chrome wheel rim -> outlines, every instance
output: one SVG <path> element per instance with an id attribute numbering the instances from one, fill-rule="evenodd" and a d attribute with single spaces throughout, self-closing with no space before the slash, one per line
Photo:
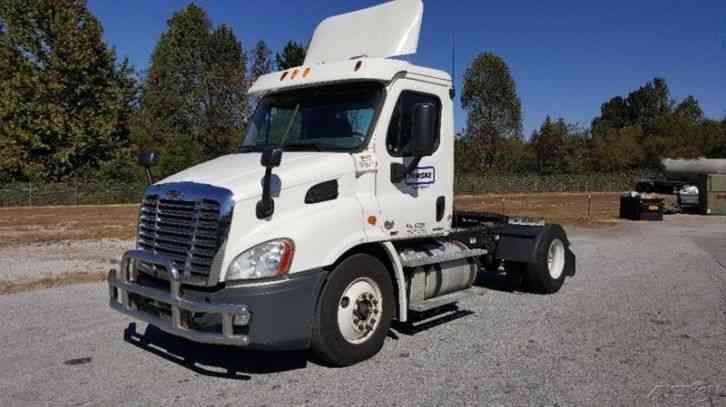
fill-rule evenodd
<path id="1" fill-rule="evenodd" d="M 548 271 L 552 279 L 558 280 L 564 272 L 565 260 L 565 247 L 563 242 L 559 239 L 554 239 L 551 243 L 548 250 L 547 261 Z"/>
<path id="2" fill-rule="evenodd" d="M 383 303 L 381 291 L 376 282 L 369 278 L 362 277 L 355 280 L 345 289 L 338 302 L 338 310 L 337 317 L 339 330 L 345 340 L 352 344 L 360 344 L 368 340 L 376 330 L 381 321 Z"/>

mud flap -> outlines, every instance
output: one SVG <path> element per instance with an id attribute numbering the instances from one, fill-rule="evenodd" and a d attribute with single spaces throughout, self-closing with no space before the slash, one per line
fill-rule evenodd
<path id="1" fill-rule="evenodd" d="M 569 242 L 566 251 L 566 256 L 565 269 L 564 271 L 566 276 L 571 277 L 575 276 L 576 272 L 576 257 L 574 253 L 570 249 Z"/>

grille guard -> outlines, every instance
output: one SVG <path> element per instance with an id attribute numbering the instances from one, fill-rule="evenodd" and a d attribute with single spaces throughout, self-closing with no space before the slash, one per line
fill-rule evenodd
<path id="1" fill-rule="evenodd" d="M 179 272 L 171 260 L 166 257 L 139 250 L 128 251 L 124 256 L 119 270 L 113 270 L 109 273 L 108 280 L 110 295 L 109 305 L 113 309 L 154 326 L 168 333 L 182 337 L 196 342 L 223 345 L 245 346 L 249 345 L 249 338 L 245 335 L 235 335 L 234 330 L 235 326 L 249 326 L 251 316 L 247 306 L 241 305 L 210 304 L 190 301 L 181 297 L 180 290 L 183 283 L 192 276 L 187 272 Z M 169 270 L 170 282 L 170 292 L 141 285 L 137 282 L 138 273 L 135 269 L 135 261 L 140 261 L 164 267 Z M 182 312 L 217 314 L 222 316 L 222 334 L 189 329 L 183 325 Z M 133 294 L 169 305 L 171 309 L 171 317 L 169 321 L 138 309 L 130 299 L 129 294 Z"/>

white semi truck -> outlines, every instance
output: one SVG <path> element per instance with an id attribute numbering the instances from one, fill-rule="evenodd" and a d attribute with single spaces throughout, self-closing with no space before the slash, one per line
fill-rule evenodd
<path id="1" fill-rule="evenodd" d="M 483 269 L 521 273 L 529 289 L 554 294 L 575 270 L 575 258 L 564 230 L 558 225 L 517 221 L 501 215 L 456 211 L 454 207 L 454 90 L 451 77 L 446 72 L 413 65 L 393 57 L 416 52 L 423 14 L 422 0 L 397 0 L 379 6 L 326 19 L 316 29 L 304 66 L 262 76 L 249 90 L 259 101 L 239 152 L 193 167 L 150 186 L 142 199 L 136 249 L 125 254 L 120 268 L 109 273 L 110 307 L 176 336 L 197 342 L 269 350 L 312 349 L 321 361 L 342 367 L 369 358 L 380 350 L 393 320 L 406 324 L 422 313 L 456 302 L 471 292 L 478 273 Z M 149 169 L 159 158 L 152 153 L 140 155 L 140 163 Z"/>

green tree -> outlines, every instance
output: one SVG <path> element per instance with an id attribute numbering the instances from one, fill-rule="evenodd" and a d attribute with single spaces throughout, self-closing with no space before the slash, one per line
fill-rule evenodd
<path id="1" fill-rule="evenodd" d="M 465 73 L 463 90 L 461 99 L 462 105 L 468 116 L 466 137 L 469 144 L 476 147 L 477 152 L 482 154 L 479 170 L 491 169 L 495 159 L 495 147 L 499 140 L 506 138 L 514 138 L 521 137 L 522 125 L 522 113 L 521 102 L 517 95 L 515 82 L 507 65 L 502 58 L 492 53 L 487 52 L 479 55 L 475 58 Z"/>
<path id="2" fill-rule="evenodd" d="M 642 154 L 639 140 L 642 139 L 642 130 L 637 126 L 630 126 L 619 129 L 609 129 L 606 133 L 602 134 L 593 135 L 592 144 L 592 153 L 595 168 L 601 172 L 613 172 L 637 168 L 640 162 Z"/>
<path id="3" fill-rule="evenodd" d="M 303 66 L 307 51 L 304 45 L 293 41 L 288 41 L 281 53 L 277 53 L 275 58 L 276 60 L 278 70 L 285 70 L 294 67 Z"/>
<path id="4" fill-rule="evenodd" d="M 115 54 L 103 41 L 103 30 L 99 21 L 88 11 L 85 0 L 1 0 L 0 5 L 0 171 L 5 179 L 61 180 L 94 170 L 114 159 L 117 151 L 128 147 L 128 122 L 136 97 L 135 77 L 127 62 L 117 64 Z"/>
<path id="5" fill-rule="evenodd" d="M 658 166 L 662 158 L 697 158 L 705 154 L 705 149 L 701 123 L 692 121 L 689 117 L 683 116 L 676 114 L 670 114 L 659 116 L 654 123 L 650 134 L 646 136 L 642 144 L 645 161 L 647 166 L 652 167 Z"/>
<path id="6" fill-rule="evenodd" d="M 617 96 L 601 106 L 601 115 L 593 121 L 592 129 L 593 137 L 597 136 L 598 142 L 604 139 L 614 137 L 612 130 L 620 130 L 630 127 L 638 127 L 637 139 L 642 155 L 640 162 L 644 167 L 657 168 L 662 158 L 692 158 L 717 154 L 719 142 L 717 123 L 704 118 L 704 114 L 697 100 L 692 96 L 688 96 L 678 103 L 670 98 L 670 92 L 665 79 L 657 78 L 628 95 L 625 99 Z"/>
<path id="7" fill-rule="evenodd" d="M 252 57 L 252 63 L 250 71 L 250 80 L 253 84 L 259 77 L 272 72 L 272 64 L 271 57 L 272 53 L 264 41 L 260 39 L 255 46 Z"/>
<path id="8" fill-rule="evenodd" d="M 645 136 L 652 134 L 654 130 L 655 123 L 659 118 L 672 112 L 674 103 L 670 98 L 670 91 L 665 79 L 661 78 L 656 78 L 651 82 L 647 83 L 636 91 L 632 92 L 627 98 L 627 102 L 630 112 L 631 120 L 629 125 L 639 125 L 643 130 Z"/>
<path id="9" fill-rule="evenodd" d="M 210 158 L 236 151 L 241 143 L 241 136 L 242 130 L 246 125 L 248 99 L 246 93 L 246 55 L 241 45 L 230 28 L 222 25 L 212 33 L 210 40 L 210 53 L 211 57 L 207 64 L 208 79 L 207 83 L 208 95 L 207 112 L 208 124 L 204 155 Z"/>
<path id="10" fill-rule="evenodd" d="M 698 141 L 703 145 L 704 156 L 711 158 L 726 158 L 726 124 L 715 120 L 705 119 L 700 126 L 699 134 L 702 138 Z"/>
<path id="11" fill-rule="evenodd" d="M 518 137 L 498 139 L 489 151 L 485 151 L 482 144 L 461 135 L 455 140 L 455 169 L 458 174 L 481 175 L 483 167 L 488 166 L 489 171 L 501 174 L 517 174 L 535 171 L 534 164 L 534 153 L 530 144 Z M 482 158 L 490 153 L 490 159 L 489 163 L 484 163 Z"/>
<path id="12" fill-rule="evenodd" d="M 533 133 L 531 140 L 535 154 L 536 160 L 536 166 L 539 173 L 544 174 L 552 174 L 565 172 L 566 166 L 566 155 L 568 140 L 568 127 L 563 118 L 554 121 L 548 116 L 542 126 L 538 130 Z"/>
<path id="13" fill-rule="evenodd" d="M 704 113 L 701 108 L 699 102 L 692 96 L 690 95 L 685 98 L 676 106 L 675 111 L 676 114 L 694 123 L 700 123 L 704 118 Z"/>
<path id="14" fill-rule="evenodd" d="M 564 167 L 563 172 L 570 174 L 585 174 L 594 172 L 592 154 L 592 142 L 590 130 L 573 126 L 568 126 L 568 138 L 565 148 Z"/>
<path id="15" fill-rule="evenodd" d="M 664 115 L 671 114 L 673 107 L 673 102 L 670 98 L 670 92 L 666 80 L 661 78 L 656 78 L 652 81 L 648 82 L 637 90 L 629 94 L 627 98 L 616 97 L 601 106 L 601 116 L 594 119 L 592 127 L 594 133 L 604 133 L 611 129 L 618 129 L 630 126 L 640 126 L 643 131 L 643 137 L 653 134 L 656 120 Z"/>
<path id="16" fill-rule="evenodd" d="M 246 113 L 246 58 L 241 45 L 230 28 L 224 25 L 214 29 L 205 11 L 192 3 L 178 12 L 167 23 L 167 31 L 163 33 L 153 52 L 141 100 L 141 107 L 134 121 L 134 141 L 142 148 L 150 148 L 162 152 L 161 174 L 169 174 L 203 161 L 234 151 L 239 144 Z"/>
<path id="17" fill-rule="evenodd" d="M 619 96 L 613 98 L 601 106 L 601 115 L 594 119 L 592 126 L 594 132 L 606 131 L 611 128 L 622 128 L 632 124 L 631 113 L 626 99 Z"/>
<path id="18" fill-rule="evenodd" d="M 713 158 L 726 158 L 726 117 L 720 122 L 720 130 L 719 134 L 715 138 L 715 142 L 708 153 L 708 157 Z"/>

